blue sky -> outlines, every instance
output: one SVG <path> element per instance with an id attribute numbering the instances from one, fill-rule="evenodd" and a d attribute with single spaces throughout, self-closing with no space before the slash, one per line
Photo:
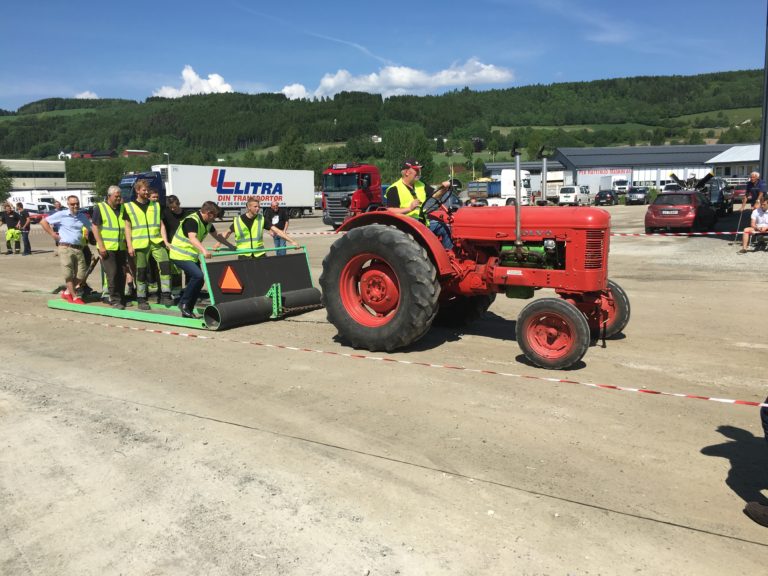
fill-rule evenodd
<path id="1" fill-rule="evenodd" d="M 192 93 L 231 91 L 250 93 L 281 92 L 292 98 L 330 96 L 342 90 L 360 90 L 385 94 L 436 94 L 466 86 L 476 90 L 643 75 L 697 74 L 706 72 L 762 68 L 765 54 L 766 0 L 647 0 L 639 2 L 596 0 L 501 0 L 401 2 L 299 1 L 260 2 L 249 0 L 141 0 L 95 2 L 9 1 L 3 8 L 3 32 L 0 36 L 0 109 L 13 110 L 24 104 L 47 97 L 126 98 L 141 101 L 153 95 L 176 96 Z"/>

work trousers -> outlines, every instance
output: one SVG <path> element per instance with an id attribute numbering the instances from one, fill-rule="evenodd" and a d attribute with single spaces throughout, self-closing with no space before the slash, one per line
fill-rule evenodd
<path id="1" fill-rule="evenodd" d="M 137 288 L 137 298 L 147 298 L 148 274 L 149 260 L 150 254 L 158 264 L 159 270 L 161 292 L 164 294 L 170 293 L 171 288 L 170 271 L 170 264 L 167 250 L 163 244 L 150 244 L 148 247 L 135 251 L 136 284 Z"/>
<path id="2" fill-rule="evenodd" d="M 9 254 L 13 253 L 12 242 L 15 247 L 15 252 L 18 253 L 20 252 L 21 244 L 20 245 L 21 234 L 20 230 L 14 228 L 6 230 L 6 239 L 7 253 Z"/>
<path id="3" fill-rule="evenodd" d="M 172 260 L 171 262 L 185 273 L 187 280 L 186 286 L 180 297 L 179 306 L 193 311 L 204 284 L 204 274 L 198 263 L 194 261 L 184 260 Z"/>
<path id="4" fill-rule="evenodd" d="M 449 250 L 453 248 L 453 243 L 450 234 L 450 229 L 444 222 L 437 220 L 430 220 L 428 224 L 429 229 L 439 238 L 444 248 Z"/>
<path id="5" fill-rule="evenodd" d="M 110 303 L 114 304 L 123 302 L 126 278 L 125 269 L 127 262 L 127 251 L 123 250 L 117 250 L 115 251 L 107 251 L 105 256 L 101 260 L 104 277 L 104 282 L 107 288 L 109 295 Z"/>
<path id="6" fill-rule="evenodd" d="M 23 246 L 23 255 L 31 255 L 31 247 L 29 239 L 29 229 L 21 229 L 21 235 Z"/>

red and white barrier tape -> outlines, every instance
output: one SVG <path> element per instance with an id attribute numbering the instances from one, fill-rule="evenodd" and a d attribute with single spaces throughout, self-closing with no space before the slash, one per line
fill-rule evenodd
<path id="1" fill-rule="evenodd" d="M 243 341 L 222 337 L 158 329 L 90 321 L 64 316 L 55 316 L 62 321 L 87 325 L 121 329 L 154 334 L 233 343 L 282 350 L 320 354 L 354 359 L 449 370 L 477 374 L 555 383 L 564 383 L 599 389 L 699 400 L 703 400 L 727 404 L 768 408 L 768 403 L 711 397 L 684 393 L 677 393 L 588 382 L 557 378 L 502 372 L 484 369 L 477 369 L 451 365 L 409 361 L 388 357 L 370 356 L 366 354 L 348 353 L 290 346 L 252 341 Z M 8 310 L 3 310 L 5 314 L 40 318 L 49 320 L 53 317 Z"/>
<path id="2" fill-rule="evenodd" d="M 629 237 L 656 236 L 677 236 L 681 237 L 698 236 L 737 235 L 741 235 L 743 232 L 728 232 L 716 231 L 714 232 L 693 232 L 685 233 L 681 232 L 677 233 L 669 232 L 645 233 L 634 233 L 612 232 L 610 236 Z"/>
<path id="3" fill-rule="evenodd" d="M 712 232 L 666 232 L 644 233 L 612 232 L 610 236 L 625 237 L 663 236 L 680 237 L 703 236 L 715 236 L 742 235 L 741 231 L 733 231 L 729 232 L 725 231 L 714 231 Z M 291 236 L 316 236 L 320 235 L 333 236 L 344 234 L 344 232 L 291 232 Z"/>

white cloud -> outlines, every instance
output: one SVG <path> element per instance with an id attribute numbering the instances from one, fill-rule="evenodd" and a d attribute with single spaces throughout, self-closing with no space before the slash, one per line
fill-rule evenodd
<path id="1" fill-rule="evenodd" d="M 444 70 L 432 73 L 403 66 L 386 66 L 376 73 L 354 76 L 347 70 L 339 70 L 334 74 L 327 74 L 322 78 L 318 87 L 311 95 L 315 97 L 332 96 L 342 91 L 358 91 L 381 94 L 385 97 L 402 94 L 425 94 L 444 88 L 470 86 L 481 84 L 498 84 L 513 81 L 514 75 L 510 69 L 482 63 L 474 57 L 461 64 L 455 64 Z M 293 84 L 283 88 L 282 93 L 289 98 L 307 98 L 310 94 L 302 84 Z"/>
<path id="2" fill-rule="evenodd" d="M 186 65 L 182 72 L 182 76 L 183 82 L 181 88 L 176 88 L 168 86 L 163 86 L 152 94 L 155 96 L 174 98 L 194 94 L 224 93 L 233 91 L 231 85 L 225 82 L 222 76 L 218 74 L 209 74 L 207 79 L 201 78 L 190 65 Z"/>
<path id="3" fill-rule="evenodd" d="M 284 87 L 281 91 L 287 98 L 292 100 L 297 99 L 302 99 L 309 98 L 310 95 L 304 86 L 297 83 L 295 83 Z"/>
<path id="4" fill-rule="evenodd" d="M 77 99 L 97 99 L 99 98 L 97 94 L 91 91 L 86 90 L 86 91 L 76 94 L 75 97 Z"/>

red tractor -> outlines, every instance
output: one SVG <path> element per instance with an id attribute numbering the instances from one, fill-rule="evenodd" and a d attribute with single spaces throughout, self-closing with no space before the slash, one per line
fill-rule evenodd
<path id="1" fill-rule="evenodd" d="M 357 348 L 388 352 L 410 345 L 422 337 L 436 320 L 460 325 L 470 322 L 485 313 L 499 292 L 513 298 L 532 298 L 536 289 L 553 288 L 558 297 L 536 299 L 523 308 L 516 322 L 516 339 L 527 359 L 537 366 L 553 369 L 569 368 L 582 359 L 593 339 L 614 337 L 626 327 L 630 316 L 630 303 L 623 289 L 607 277 L 610 229 L 610 215 L 598 208 L 526 207 L 466 207 L 451 211 L 432 198 L 424 204 L 425 212 L 450 224 L 454 248 L 446 251 L 436 236 L 418 220 L 382 210 L 364 213 L 345 222 L 339 230 L 347 233 L 335 241 L 324 261 L 320 283 L 328 319 L 337 329 L 341 337 Z"/>

